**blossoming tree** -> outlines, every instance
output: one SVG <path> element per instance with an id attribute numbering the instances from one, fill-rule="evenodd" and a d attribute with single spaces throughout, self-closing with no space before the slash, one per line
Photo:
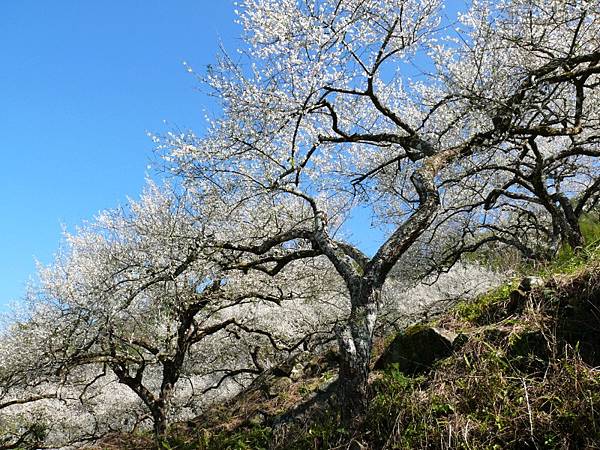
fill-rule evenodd
<path id="1" fill-rule="evenodd" d="M 474 1 L 453 28 L 440 0 L 244 0 L 239 15 L 246 45 L 237 61 L 225 54 L 204 80 L 221 103 L 223 114 L 211 122 L 209 133 L 200 138 L 191 133 L 170 133 L 160 144 L 165 159 L 199 196 L 212 197 L 223 205 L 222 214 L 229 214 L 233 228 L 255 219 L 238 209 L 262 211 L 263 236 L 232 240 L 221 234 L 217 247 L 226 250 L 248 270 L 278 271 L 291 261 L 325 255 L 345 283 L 352 305 L 346 325 L 338 330 L 341 355 L 339 394 L 346 422 L 364 408 L 373 336 L 382 286 L 397 261 L 434 222 L 444 207 L 471 195 L 462 181 L 495 157 L 504 172 L 486 173 L 484 207 L 493 207 L 500 188 L 505 198 L 520 199 L 510 178 L 519 159 L 518 146 L 528 153 L 519 160 L 535 165 L 540 157 L 536 148 L 551 137 L 577 140 L 591 126 L 597 126 L 596 103 L 588 101 L 588 94 L 596 91 L 600 66 L 598 2 L 520 1 Z M 372 213 L 388 234 L 372 257 L 346 241 L 338 228 L 358 209 Z M 536 172 L 522 187 L 533 191 L 568 241 L 576 243 L 564 221 L 568 212 L 559 193 L 546 200 Z M 568 154 L 581 147 L 575 144 L 553 157 L 566 165 Z M 594 173 L 583 192 L 589 198 L 598 181 Z M 481 221 L 483 213 L 471 215 Z"/>
<path id="2" fill-rule="evenodd" d="M 127 420 L 130 429 L 149 419 L 158 440 L 163 437 L 169 420 L 175 417 L 184 418 L 186 407 L 196 411 L 203 403 L 202 394 L 217 387 L 226 388 L 227 380 L 247 376 L 255 376 L 263 370 L 268 349 L 285 356 L 307 341 L 316 330 L 299 337 L 252 319 L 263 305 L 281 306 L 288 301 L 313 297 L 306 285 L 315 283 L 310 273 L 317 273 L 317 267 L 287 265 L 276 277 L 254 270 L 250 275 L 231 267 L 231 254 L 221 255 L 210 242 L 225 229 L 217 216 L 218 204 L 192 203 L 189 196 L 150 184 L 140 201 L 131 201 L 127 207 L 104 212 L 94 221 L 66 236 L 66 246 L 52 265 L 40 268 L 40 284 L 31 294 L 32 307 L 29 318 L 16 325 L 30 330 L 38 343 L 27 350 L 35 364 L 26 361 L 14 370 L 16 374 L 38 384 L 45 382 L 46 394 L 24 398 L 19 394 L 25 386 L 16 384 L 9 397 L 18 403 L 44 398 L 59 398 L 66 386 L 84 403 L 90 403 L 107 388 L 97 388 L 115 381 L 127 387 L 139 398 L 146 413 Z M 252 222 L 243 231 L 248 235 L 255 226 Z M 102 430 L 97 430 L 93 436 L 102 436 Z M 16 349 L 10 353 L 17 357 Z"/>

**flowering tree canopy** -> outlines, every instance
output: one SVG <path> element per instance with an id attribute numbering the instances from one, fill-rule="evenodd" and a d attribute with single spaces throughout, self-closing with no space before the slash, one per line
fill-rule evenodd
<path id="1" fill-rule="evenodd" d="M 40 285 L 30 293 L 31 309 L 28 316 L 15 324 L 2 344 L 12 349 L 0 374 L 8 380 L 0 384 L 7 399 L 0 407 L 50 398 L 64 400 L 67 391 L 85 404 L 93 403 L 100 386 L 117 382 L 129 388 L 140 399 L 141 407 L 131 407 L 130 417 L 122 419 L 134 428 L 149 418 L 158 437 L 162 436 L 171 417 L 184 417 L 202 406 L 202 395 L 216 388 L 225 388 L 228 380 L 261 373 L 271 353 L 285 356 L 317 335 L 323 328 L 314 325 L 326 323 L 326 314 L 295 330 L 286 330 L 284 326 L 266 325 L 257 318 L 272 306 L 282 307 L 289 302 L 307 301 L 336 288 L 333 281 L 329 287 L 314 289 L 317 274 L 325 282 L 327 270 L 317 261 L 301 265 L 289 264 L 275 276 L 257 270 L 250 274 L 227 267 L 232 265 L 230 254 L 216 251 L 211 243 L 220 226 L 219 218 L 210 216 L 213 206 L 195 208 L 191 198 L 185 194 L 177 195 L 167 187 L 161 189 L 151 183 L 139 202 L 131 201 L 127 207 L 104 212 L 93 222 L 66 236 L 66 246 L 52 265 L 40 268 Z M 101 427 L 90 434 L 95 437 L 107 429 Z M 293 319 L 279 322 L 293 326 Z M 30 391 L 26 398 L 21 396 L 24 389 Z"/>

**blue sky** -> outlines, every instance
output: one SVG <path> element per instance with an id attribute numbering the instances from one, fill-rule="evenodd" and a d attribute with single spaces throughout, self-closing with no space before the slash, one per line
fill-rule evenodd
<path id="1" fill-rule="evenodd" d="M 28 278 L 35 273 L 35 258 L 48 264 L 60 241 L 62 224 L 71 230 L 85 219 L 91 219 L 99 211 L 123 203 L 127 196 L 137 196 L 143 186 L 153 147 L 145 132 L 160 132 L 176 126 L 199 129 L 208 100 L 198 91 L 198 82 L 181 66 L 184 60 L 200 71 L 215 59 L 220 39 L 228 48 L 235 48 L 240 31 L 234 20 L 232 1 L 158 0 L 83 1 L 78 0 L 20 0 L 0 2 L 0 150 L 2 169 L 0 176 L 0 310 L 5 309 L 8 303 L 23 296 Z"/>

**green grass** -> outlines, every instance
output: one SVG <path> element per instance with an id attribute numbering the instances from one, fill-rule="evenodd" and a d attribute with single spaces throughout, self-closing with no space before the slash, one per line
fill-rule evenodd
<path id="1" fill-rule="evenodd" d="M 566 246 L 561 249 L 554 260 L 541 267 L 538 271 L 539 276 L 546 277 L 557 274 L 571 274 L 591 263 L 595 261 L 600 261 L 600 241 L 596 240 L 588 244 L 582 249 L 575 253 L 570 247 Z"/>
<path id="2" fill-rule="evenodd" d="M 518 286 L 518 280 L 514 279 L 501 285 L 485 294 L 479 296 L 472 300 L 466 300 L 458 303 L 454 308 L 455 315 L 458 319 L 473 323 L 479 321 L 484 317 L 490 313 L 491 308 L 496 306 L 501 303 L 508 300 L 512 291 Z"/>

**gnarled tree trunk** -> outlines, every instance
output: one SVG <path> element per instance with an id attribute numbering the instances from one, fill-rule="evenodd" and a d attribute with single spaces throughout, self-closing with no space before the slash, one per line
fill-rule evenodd
<path id="1" fill-rule="evenodd" d="M 369 375 L 374 331 L 377 318 L 380 294 L 381 289 L 369 286 L 363 279 L 351 294 L 351 312 L 349 320 L 344 329 L 340 331 L 338 338 L 341 356 L 339 371 L 338 397 L 341 407 L 342 422 L 347 425 L 355 423 L 357 419 L 367 409 L 368 395 L 368 379 Z"/>

